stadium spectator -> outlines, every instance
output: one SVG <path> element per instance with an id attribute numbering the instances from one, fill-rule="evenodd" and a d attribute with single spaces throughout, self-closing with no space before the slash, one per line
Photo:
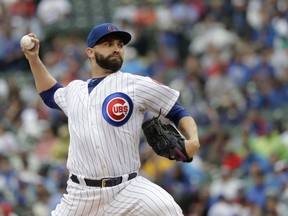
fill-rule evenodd
<path id="1" fill-rule="evenodd" d="M 36 13 L 41 22 L 43 26 L 54 24 L 58 22 L 60 22 L 66 19 L 71 12 L 72 6 L 71 8 L 71 3 L 67 0 L 41 0 L 38 5 Z"/>

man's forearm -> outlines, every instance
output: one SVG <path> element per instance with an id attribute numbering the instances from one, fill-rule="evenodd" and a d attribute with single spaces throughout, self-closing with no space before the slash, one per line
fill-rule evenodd
<path id="1" fill-rule="evenodd" d="M 57 82 L 49 73 L 47 69 L 39 57 L 39 50 L 40 46 L 39 39 L 37 39 L 35 34 L 33 33 L 29 33 L 28 36 L 31 37 L 32 42 L 35 44 L 33 48 L 29 50 L 23 47 L 22 46 L 22 50 L 25 56 L 29 63 L 35 82 L 38 93 L 40 93 L 53 87 Z"/>
<path id="2" fill-rule="evenodd" d="M 186 151 L 190 157 L 194 156 L 197 153 L 200 146 L 199 140 L 198 137 L 198 133 L 197 126 L 193 118 L 189 116 L 185 116 L 187 117 L 183 117 L 179 122 L 178 128 L 181 133 L 185 136 L 186 140 L 185 144 L 186 150 Z"/>
<path id="3" fill-rule="evenodd" d="M 35 80 L 35 83 L 38 94 L 44 91 L 49 89 L 54 86 L 57 82 L 49 73 L 43 63 L 39 57 L 38 58 L 34 58 L 30 60 L 29 61 L 30 67 Z"/>

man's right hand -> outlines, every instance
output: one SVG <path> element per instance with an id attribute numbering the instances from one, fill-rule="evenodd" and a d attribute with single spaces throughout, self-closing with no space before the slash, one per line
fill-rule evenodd
<path id="1" fill-rule="evenodd" d="M 34 33 L 30 33 L 28 34 L 32 39 L 32 40 L 35 44 L 35 46 L 30 50 L 23 48 L 22 47 L 22 52 L 23 52 L 28 61 L 33 61 L 33 60 L 38 58 L 39 56 L 39 52 L 40 44 L 39 40 Z"/>

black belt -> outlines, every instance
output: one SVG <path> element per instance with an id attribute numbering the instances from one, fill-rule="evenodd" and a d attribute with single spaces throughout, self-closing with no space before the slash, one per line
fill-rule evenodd
<path id="1" fill-rule="evenodd" d="M 121 175 L 120 177 L 108 178 L 103 178 L 99 180 L 95 180 L 89 179 L 84 178 L 84 180 L 87 186 L 100 187 L 110 187 L 115 186 L 121 183 L 123 178 Z M 70 177 L 73 182 L 76 183 L 80 184 L 80 182 L 77 176 L 73 174 L 72 173 L 71 177 Z M 130 180 L 136 177 L 137 175 L 137 173 L 135 171 L 134 173 L 130 173 L 128 176 L 128 180 Z"/>

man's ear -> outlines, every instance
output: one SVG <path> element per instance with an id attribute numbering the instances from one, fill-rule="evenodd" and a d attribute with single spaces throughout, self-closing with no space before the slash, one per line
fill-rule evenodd
<path id="1" fill-rule="evenodd" d="M 94 52 L 92 48 L 88 47 L 87 49 L 86 47 L 86 53 L 89 58 L 93 58 L 94 56 Z"/>

